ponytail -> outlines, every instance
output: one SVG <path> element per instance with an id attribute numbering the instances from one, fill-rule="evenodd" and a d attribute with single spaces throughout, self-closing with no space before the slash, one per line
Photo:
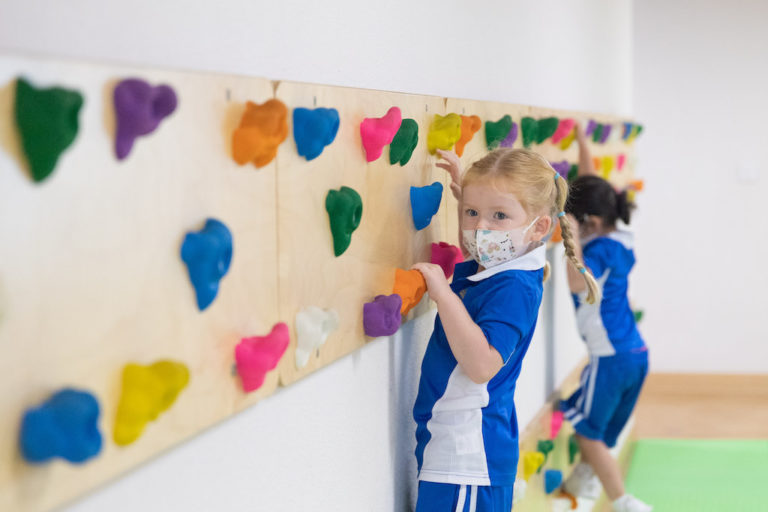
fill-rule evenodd
<path id="1" fill-rule="evenodd" d="M 621 219 L 627 226 L 630 222 L 630 213 L 633 206 L 628 198 L 628 194 L 627 190 L 622 190 L 624 191 L 616 192 L 616 208 L 617 218 Z"/>

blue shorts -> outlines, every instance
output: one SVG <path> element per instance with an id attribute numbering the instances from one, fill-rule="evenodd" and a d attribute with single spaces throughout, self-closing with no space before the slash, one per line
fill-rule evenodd
<path id="1" fill-rule="evenodd" d="M 513 487 L 462 485 L 419 481 L 418 492 L 418 498 L 415 512 L 508 512 L 512 509 Z"/>
<path id="2" fill-rule="evenodd" d="M 582 374 L 580 387 L 566 400 L 561 402 L 561 408 L 566 419 L 570 421 L 577 433 L 589 439 L 602 441 L 609 447 L 615 446 L 617 439 L 627 422 L 635 406 L 648 370 L 648 355 L 647 350 L 601 357 L 592 357 Z"/>

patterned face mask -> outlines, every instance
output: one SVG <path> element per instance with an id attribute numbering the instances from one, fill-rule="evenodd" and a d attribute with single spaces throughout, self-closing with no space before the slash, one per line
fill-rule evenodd
<path id="1" fill-rule="evenodd" d="M 487 269 L 517 258 L 526 253 L 529 244 L 524 242 L 525 235 L 540 217 L 538 215 L 527 227 L 504 231 L 500 230 L 462 230 L 465 247 L 477 263 Z"/>

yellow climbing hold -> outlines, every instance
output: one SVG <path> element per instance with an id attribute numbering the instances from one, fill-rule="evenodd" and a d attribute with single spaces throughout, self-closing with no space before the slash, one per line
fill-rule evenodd
<path id="1" fill-rule="evenodd" d="M 603 175 L 603 179 L 608 179 L 611 173 L 615 166 L 615 157 L 611 156 L 604 156 L 602 159 L 602 163 L 601 168 Z"/>
<path id="2" fill-rule="evenodd" d="M 545 455 L 540 452 L 526 452 L 523 456 L 523 477 L 526 481 L 542 466 L 545 461 Z"/>
<path id="3" fill-rule="evenodd" d="M 436 114 L 428 132 L 427 139 L 427 146 L 430 154 L 435 154 L 437 149 L 450 150 L 461 137 L 461 118 L 458 114 L 450 113 L 445 116 L 441 116 Z"/>
<path id="4" fill-rule="evenodd" d="M 168 409 L 174 402 L 179 393 L 189 382 L 189 371 L 185 364 L 172 361 L 163 360 L 147 366 L 130 363 L 124 366 L 122 376 L 122 393 L 118 407 L 114 430 L 114 442 L 119 445 L 128 445 L 140 437 L 146 424 L 156 419 L 160 413 Z"/>
<path id="5" fill-rule="evenodd" d="M 560 142 L 559 146 L 561 150 L 567 150 L 571 145 L 575 139 L 576 135 L 576 131 L 574 127 L 570 133 L 563 138 Z"/>

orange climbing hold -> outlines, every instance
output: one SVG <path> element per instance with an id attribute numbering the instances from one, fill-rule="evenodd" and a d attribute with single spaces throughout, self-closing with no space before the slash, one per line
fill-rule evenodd
<path id="1" fill-rule="evenodd" d="M 559 243 L 563 241 L 561 227 L 559 222 L 557 222 L 556 221 L 554 230 L 551 237 L 551 241 L 554 243 Z"/>
<path id="2" fill-rule="evenodd" d="M 427 289 L 426 282 L 422 274 L 417 270 L 406 271 L 401 269 L 395 269 L 395 282 L 392 293 L 400 296 L 402 300 L 401 315 L 406 316 L 412 308 L 420 302 Z"/>
<path id="3" fill-rule="evenodd" d="M 287 116 L 288 110 L 284 103 L 276 99 L 271 99 L 261 105 L 251 102 L 246 102 L 246 110 L 241 119 L 240 124 L 233 134 L 233 158 L 240 166 L 252 161 L 257 168 L 265 166 L 274 159 L 277 153 L 278 146 L 287 138 L 288 132 Z"/>
<path id="4" fill-rule="evenodd" d="M 630 188 L 633 190 L 638 191 L 642 191 L 644 187 L 644 181 L 642 180 L 636 180 L 631 182 L 630 183 Z"/>
<path id="5" fill-rule="evenodd" d="M 476 132 L 479 131 L 482 126 L 482 121 L 477 115 L 469 116 L 461 115 L 461 134 L 459 139 L 455 145 L 455 151 L 458 156 L 462 156 L 464 151 L 465 146 L 473 137 Z"/>

